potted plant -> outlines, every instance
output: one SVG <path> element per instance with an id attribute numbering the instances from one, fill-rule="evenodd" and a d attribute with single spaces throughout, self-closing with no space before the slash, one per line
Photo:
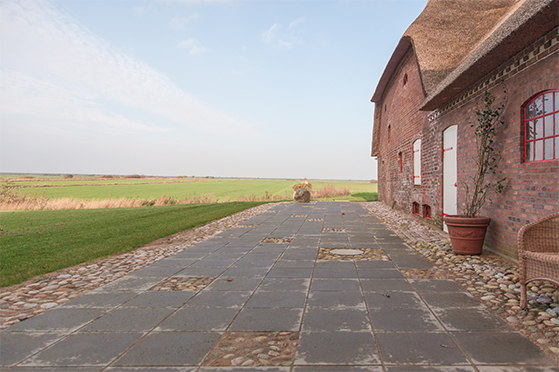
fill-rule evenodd
<path id="1" fill-rule="evenodd" d="M 443 218 L 447 225 L 453 249 L 456 254 L 481 254 L 487 228 L 492 220 L 488 217 L 478 216 L 479 212 L 492 193 L 502 193 L 504 178 L 493 180 L 497 176 L 500 157 L 494 150 L 494 138 L 498 127 L 505 122 L 500 118 L 505 107 L 506 91 L 504 102 L 494 108 L 495 97 L 489 92 L 485 92 L 482 106 L 476 109 L 476 124 L 473 124 L 477 148 L 476 160 L 477 170 L 469 182 L 464 182 L 466 201 L 463 206 L 463 215 L 448 215 Z"/>

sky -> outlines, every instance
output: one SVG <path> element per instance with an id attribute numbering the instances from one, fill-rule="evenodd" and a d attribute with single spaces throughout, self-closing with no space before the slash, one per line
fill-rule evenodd
<path id="1" fill-rule="evenodd" d="M 425 7 L 426 0 L 139 0 L 55 0 L 13 1 L 0 0 L 0 172 L 116 175 L 193 176 L 372 180 L 377 178 L 376 160 L 370 156 L 374 106 L 370 99 L 391 55 L 404 32 Z"/>

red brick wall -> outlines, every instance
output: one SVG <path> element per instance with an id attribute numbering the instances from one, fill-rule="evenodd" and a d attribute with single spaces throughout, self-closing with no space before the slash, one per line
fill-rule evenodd
<path id="1" fill-rule="evenodd" d="M 524 225 L 555 212 L 559 212 L 559 160 L 531 163 L 524 163 L 524 134 L 522 118 L 523 107 L 534 96 L 544 91 L 559 89 L 559 60 L 557 31 L 553 32 L 507 62 L 473 87 L 464 92 L 462 97 L 449 105 L 438 118 L 437 124 L 442 132 L 446 126 L 458 124 L 458 185 L 470 179 L 475 171 L 475 139 L 470 124 L 476 121 L 476 105 L 481 102 L 483 93 L 488 89 L 496 98 L 496 103 L 503 102 L 505 88 L 507 92 L 507 97 L 504 117 L 505 125 L 498 131 L 496 149 L 502 156 L 499 169 L 506 178 L 504 193 L 494 195 L 491 201 L 487 202 L 480 214 L 493 218 L 486 239 L 486 248 L 497 252 L 513 259 L 517 258 L 516 240 L 519 229 Z M 458 187 L 458 200 L 459 208 L 465 204 L 465 191 L 463 187 Z"/>
<path id="2" fill-rule="evenodd" d="M 378 165 L 379 177 L 379 200 L 411 214 L 413 202 L 430 205 L 432 218 L 429 222 L 442 229 L 442 132 L 451 125 L 458 125 L 458 185 L 470 177 L 475 169 L 475 141 L 471 124 L 476 120 L 475 109 L 485 91 L 489 90 L 500 103 L 504 96 L 503 87 L 508 91 L 504 116 L 505 124 L 498 133 L 496 149 L 501 153 L 500 171 L 508 178 L 504 192 L 495 196 L 482 210 L 482 214 L 491 217 L 493 221 L 488 231 L 486 247 L 513 259 L 517 257 L 516 238 L 517 232 L 523 225 L 559 210 L 559 160 L 535 163 L 524 163 L 523 126 L 521 115 L 523 105 L 538 93 L 559 88 L 559 38 L 555 29 L 521 53 L 515 56 L 459 95 L 445 106 L 432 113 L 417 111 L 424 97 L 415 56 L 411 50 L 403 59 L 379 104 L 381 109 Z M 422 139 L 422 186 L 413 187 L 413 168 L 412 145 L 416 139 Z M 459 187 L 458 198 L 459 207 L 465 203 L 464 187 Z M 403 172 L 399 173 L 398 156 L 401 151 L 403 155 Z M 391 125 L 390 141 L 388 141 L 387 125 Z M 408 82 L 403 86 L 404 74 L 408 75 Z"/>
<path id="3" fill-rule="evenodd" d="M 428 113 L 418 110 L 423 99 L 423 91 L 417 63 L 414 53 L 410 50 L 403 59 L 398 70 L 394 74 L 392 80 L 389 84 L 381 102 L 377 103 L 381 111 L 380 116 L 380 129 L 378 167 L 379 181 L 379 200 L 389 205 L 407 212 L 412 213 L 412 203 L 417 201 L 420 205 L 425 204 L 423 194 L 426 187 L 413 186 L 413 141 L 426 137 L 421 133 L 427 122 Z M 403 165 L 400 173 L 399 158 L 401 152 Z M 390 136 L 387 130 L 390 125 Z M 406 84 L 403 82 L 407 74 Z"/>

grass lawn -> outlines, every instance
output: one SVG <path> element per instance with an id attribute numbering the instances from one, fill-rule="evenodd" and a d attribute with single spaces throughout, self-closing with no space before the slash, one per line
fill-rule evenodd
<path id="1" fill-rule="evenodd" d="M 208 194 L 214 194 L 218 200 L 232 200 L 241 196 L 249 196 L 253 194 L 260 197 L 267 191 L 270 195 L 281 194 L 286 191 L 289 199 L 293 191 L 292 186 L 300 181 L 296 180 L 274 179 L 207 179 L 203 178 L 195 179 L 169 179 L 164 183 L 165 179 L 154 179 L 150 178 L 142 179 L 95 180 L 85 181 L 77 179 L 50 181 L 18 181 L 13 183 L 17 185 L 53 185 L 48 187 L 35 187 L 19 189 L 18 192 L 25 193 L 29 195 L 43 195 L 53 198 L 71 197 L 77 199 L 94 199 L 125 198 L 156 199 L 164 195 L 168 197 L 181 198 L 188 196 L 200 196 Z M 372 197 L 377 190 L 377 185 L 364 181 L 325 180 L 308 180 L 312 185 L 314 191 L 320 189 L 329 184 L 337 188 L 347 187 L 354 196 L 333 199 L 340 200 L 368 201 L 377 199 Z M 115 183 L 132 183 L 134 184 L 114 184 Z"/>
<path id="2" fill-rule="evenodd" d="M 259 202 L 203 204 L 114 209 L 60 210 L 51 210 L 0 212 L 0 287 L 19 283 L 32 277 L 111 255 L 129 251 L 155 240 L 226 216 L 263 203 Z"/>

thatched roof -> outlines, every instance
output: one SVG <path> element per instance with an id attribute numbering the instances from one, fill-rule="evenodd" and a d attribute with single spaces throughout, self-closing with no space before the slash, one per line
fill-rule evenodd
<path id="1" fill-rule="evenodd" d="M 558 10 L 558 0 L 429 0 L 424 10 L 405 32 L 390 59 L 377 86 L 371 102 L 379 102 L 382 97 L 403 57 L 411 47 L 418 63 L 425 99 L 420 110 L 432 111 L 451 99 L 505 61 L 557 26 Z M 372 155 L 376 157 L 378 150 L 378 120 L 375 112 L 374 133 Z"/>
<path id="2" fill-rule="evenodd" d="M 413 47 L 419 67 L 424 91 L 427 97 L 435 88 L 502 19 L 509 12 L 525 0 L 465 0 L 429 0 L 424 10 L 406 31 L 391 58 L 383 74 L 371 101 L 378 102 L 381 98 L 398 64 L 409 47 Z"/>

